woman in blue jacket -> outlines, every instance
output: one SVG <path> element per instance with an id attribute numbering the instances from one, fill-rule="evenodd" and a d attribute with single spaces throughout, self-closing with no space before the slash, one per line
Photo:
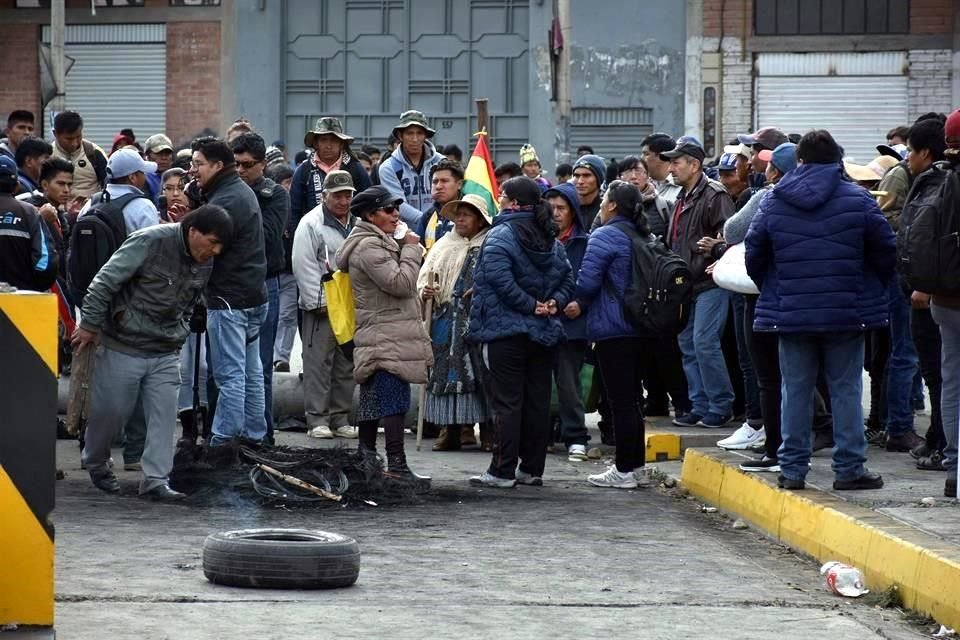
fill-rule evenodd
<path id="1" fill-rule="evenodd" d="M 640 409 L 642 401 L 642 339 L 624 316 L 623 297 L 631 278 L 632 234 L 637 233 L 646 236 L 650 235 L 640 191 L 634 185 L 618 180 L 610 184 L 600 207 L 601 226 L 591 234 L 578 276 L 575 300 L 563 311 L 568 318 L 575 318 L 586 310 L 588 339 L 596 343 L 595 350 L 612 411 L 617 446 L 615 464 L 603 473 L 589 476 L 588 481 L 595 486 L 630 489 L 646 483 L 644 423 Z"/>
<path id="2" fill-rule="evenodd" d="M 517 483 L 541 486 L 550 431 L 549 402 L 554 348 L 565 338 L 558 311 L 567 305 L 574 287 L 573 274 L 562 245 L 555 239 L 555 229 L 549 207 L 542 203 L 540 185 L 527 177 L 515 177 L 501 186 L 500 211 L 481 248 L 475 269 L 469 332 L 469 339 L 482 345 L 483 360 L 487 369 L 487 390 L 494 431 L 494 452 L 488 470 L 470 479 L 471 484 L 501 488 L 511 488 Z"/>

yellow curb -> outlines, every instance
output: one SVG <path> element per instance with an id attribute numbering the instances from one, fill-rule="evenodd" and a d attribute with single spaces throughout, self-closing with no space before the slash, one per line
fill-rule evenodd
<path id="1" fill-rule="evenodd" d="M 646 449 L 646 462 L 661 462 L 680 459 L 681 443 L 681 438 L 677 434 L 654 432 L 649 431 L 645 433 Z"/>
<path id="2" fill-rule="evenodd" d="M 897 584 L 904 606 L 930 615 L 938 622 L 954 629 L 960 626 L 960 548 L 889 517 L 816 490 L 808 489 L 801 494 L 780 489 L 723 461 L 718 453 L 687 448 L 682 466 L 681 483 L 689 491 L 702 500 L 741 517 L 781 542 L 822 562 L 840 560 L 863 570 L 868 587 L 876 592 Z"/>

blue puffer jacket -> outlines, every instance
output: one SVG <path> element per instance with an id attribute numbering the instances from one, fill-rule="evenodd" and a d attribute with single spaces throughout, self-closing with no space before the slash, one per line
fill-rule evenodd
<path id="1" fill-rule="evenodd" d="M 622 297 L 631 279 L 631 258 L 632 252 L 631 239 L 624 227 L 636 228 L 634 223 L 626 217 L 618 215 L 591 234 L 578 278 L 575 297 L 587 317 L 587 333 L 589 340 L 594 341 L 625 337 L 636 337 L 637 333 L 624 316 Z M 616 290 L 616 295 L 611 291 L 611 287 Z"/>
<path id="2" fill-rule="evenodd" d="M 808 333 L 858 331 L 888 325 L 888 286 L 895 268 L 895 236 L 874 200 L 866 190 L 844 179 L 840 164 L 804 164 L 787 174 L 763 200 L 746 236 L 746 265 L 748 273 L 761 290 L 754 325 L 756 331 L 787 333 Z"/>
<path id="3" fill-rule="evenodd" d="M 573 232 L 563 243 L 567 258 L 571 266 L 573 280 L 577 279 L 586 250 L 589 236 L 583 227 L 578 196 L 575 188 L 572 184 L 564 182 L 547 190 L 544 194 L 544 198 L 559 196 L 565 199 L 573 212 Z M 587 340 L 587 323 L 585 314 L 581 314 L 577 319 L 571 320 L 561 313 L 561 319 L 567 340 Z"/>
<path id="4" fill-rule="evenodd" d="M 545 237 L 535 222 L 533 212 L 528 209 L 515 210 L 505 209 L 499 213 L 485 239 L 477 260 L 468 338 L 474 342 L 484 343 L 525 333 L 532 341 L 552 347 L 565 339 L 559 313 L 553 316 L 535 316 L 536 302 L 555 299 L 561 312 L 571 298 L 574 286 L 573 275 L 562 244 L 551 237 Z"/>

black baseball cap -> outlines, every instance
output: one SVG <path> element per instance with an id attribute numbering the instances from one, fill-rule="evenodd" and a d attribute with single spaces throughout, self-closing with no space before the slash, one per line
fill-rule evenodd
<path id="1" fill-rule="evenodd" d="M 374 185 L 355 195 L 351 203 L 350 210 L 353 215 L 358 216 L 365 214 L 390 205 L 395 207 L 403 202 L 403 198 L 397 197 L 384 187 L 379 185 Z"/>
<path id="2" fill-rule="evenodd" d="M 665 160 L 669 160 L 683 155 L 687 155 L 696 158 L 702 162 L 705 158 L 705 151 L 701 142 L 695 136 L 682 136 L 676 140 L 676 146 L 672 150 L 661 153 L 660 157 Z"/>

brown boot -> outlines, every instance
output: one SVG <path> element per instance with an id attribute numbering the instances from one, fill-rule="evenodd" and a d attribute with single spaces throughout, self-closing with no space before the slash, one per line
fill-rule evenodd
<path id="1" fill-rule="evenodd" d="M 459 429 L 456 427 L 445 427 L 441 428 L 440 432 L 432 449 L 434 451 L 452 451 L 459 450 L 461 446 Z"/>
<path id="2" fill-rule="evenodd" d="M 463 425 L 460 429 L 460 446 L 476 446 L 477 442 L 473 425 Z"/>

